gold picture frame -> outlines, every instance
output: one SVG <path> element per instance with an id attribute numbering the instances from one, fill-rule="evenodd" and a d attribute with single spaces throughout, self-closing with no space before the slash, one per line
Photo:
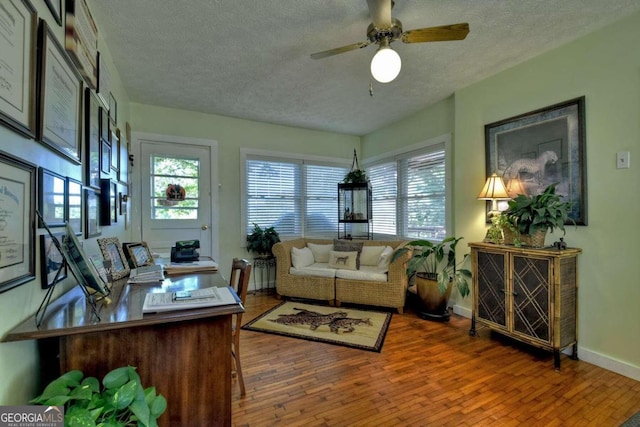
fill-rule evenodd
<path id="1" fill-rule="evenodd" d="M 101 238 L 97 239 L 97 242 L 105 261 L 104 266 L 107 272 L 108 277 L 113 281 L 121 279 L 128 276 L 130 273 L 130 269 L 121 245 L 117 237 L 112 237 L 110 238 Z"/>

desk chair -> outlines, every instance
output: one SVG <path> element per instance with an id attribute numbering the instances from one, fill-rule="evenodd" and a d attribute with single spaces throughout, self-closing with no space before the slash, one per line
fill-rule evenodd
<path id="1" fill-rule="evenodd" d="M 243 304 L 245 303 L 249 282 L 252 265 L 245 259 L 240 259 L 234 258 L 232 265 L 232 269 L 230 279 L 230 285 L 236 292 Z M 246 395 L 240 360 L 240 350 L 239 346 L 240 338 L 240 332 L 242 324 L 242 313 L 233 315 L 232 328 L 233 327 L 232 358 L 234 365 L 234 371 L 237 376 L 240 387 L 242 398 Z"/>

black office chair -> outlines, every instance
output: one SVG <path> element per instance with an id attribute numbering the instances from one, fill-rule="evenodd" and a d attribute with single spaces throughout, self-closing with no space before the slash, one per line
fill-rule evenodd
<path id="1" fill-rule="evenodd" d="M 234 258 L 232 265 L 232 269 L 230 279 L 230 285 L 236 292 L 244 305 L 249 283 L 249 281 L 252 265 L 245 259 L 240 259 Z M 240 332 L 242 324 L 242 313 L 233 314 L 232 327 L 232 331 L 233 337 L 231 350 L 234 367 L 232 374 L 235 373 L 239 383 L 242 397 L 246 396 L 245 386 L 241 368 L 240 355 Z"/>

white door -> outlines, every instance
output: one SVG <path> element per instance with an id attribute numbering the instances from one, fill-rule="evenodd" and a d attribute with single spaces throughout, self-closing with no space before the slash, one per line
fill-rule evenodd
<path id="1" fill-rule="evenodd" d="M 141 240 L 146 242 L 152 251 L 168 256 L 176 241 L 199 240 L 200 244 L 199 252 L 201 256 L 210 256 L 218 260 L 217 234 L 218 230 L 213 225 L 217 216 L 217 193 L 213 190 L 217 188 L 217 175 L 212 172 L 212 165 L 217 164 L 217 145 L 215 141 L 145 134 L 136 134 L 134 139 L 139 145 L 139 158 L 134 163 L 138 168 L 139 185 L 140 229 Z"/>

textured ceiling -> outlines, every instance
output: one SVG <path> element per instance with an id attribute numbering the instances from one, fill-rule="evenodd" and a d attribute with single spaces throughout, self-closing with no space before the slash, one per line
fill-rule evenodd
<path id="1" fill-rule="evenodd" d="M 575 39 L 640 10 L 640 0 L 396 0 L 392 15 L 403 23 L 404 30 L 466 22 L 470 24 L 470 33 L 464 41 L 411 44 L 396 42 L 391 45 L 402 57 L 402 69 L 398 78 L 389 84 L 376 83 L 370 76 L 369 65 L 377 47 L 373 46 L 318 60 L 311 60 L 309 54 L 366 40 L 366 28 L 371 21 L 365 0 L 89 0 L 89 6 L 112 55 L 113 60 L 131 101 L 135 102 L 305 128 L 357 135 L 364 135 L 436 103 L 462 88 L 546 51 Z M 369 92 L 369 83 L 373 81 L 373 97 Z"/>

